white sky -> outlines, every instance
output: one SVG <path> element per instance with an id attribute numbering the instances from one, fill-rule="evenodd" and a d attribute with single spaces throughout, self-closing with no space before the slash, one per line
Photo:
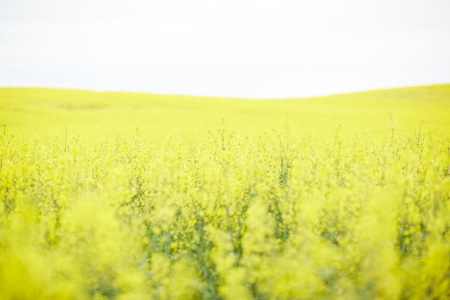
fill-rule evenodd
<path id="1" fill-rule="evenodd" d="M 237 0 L 140 1 L 46 0 L 0 0 L 0 86 L 30 86 L 135 91 L 172 94 L 258 98 L 278 98 L 311 96 L 383 88 L 442 83 L 450 83 L 450 0 L 309 0 Z"/>

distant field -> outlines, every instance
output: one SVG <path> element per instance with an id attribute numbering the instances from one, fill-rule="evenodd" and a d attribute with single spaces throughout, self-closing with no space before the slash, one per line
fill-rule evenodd
<path id="1" fill-rule="evenodd" d="M 51 138 L 62 135 L 66 127 L 69 135 L 80 133 L 84 139 L 132 134 L 136 127 L 140 128 L 143 136 L 154 141 L 165 137 L 170 134 L 184 138 L 207 137 L 209 129 L 220 126 L 221 119 L 225 120 L 231 130 L 235 130 L 244 135 L 256 135 L 263 132 L 269 132 L 281 126 L 283 120 L 288 120 L 292 130 L 298 134 L 309 134 L 332 135 L 338 125 L 342 126 L 341 131 L 347 134 L 365 134 L 367 130 L 374 134 L 385 134 L 389 115 L 396 117 L 402 132 L 413 135 L 422 121 L 425 129 L 441 134 L 448 134 L 450 130 L 450 85 L 431 86 L 407 88 L 366 92 L 314 98 L 280 100 L 255 100 L 154 95 L 150 94 L 94 92 L 88 91 L 26 88 L 0 88 L 0 123 L 8 125 L 10 132 L 20 138 L 26 138 L 35 135 Z"/>
<path id="2" fill-rule="evenodd" d="M 126 93 L 105 93 L 73 90 L 0 88 L 0 299 L 324 299 L 450 299 L 450 84 L 367 92 L 316 98 L 280 100 L 259 100 L 204 98 Z"/>

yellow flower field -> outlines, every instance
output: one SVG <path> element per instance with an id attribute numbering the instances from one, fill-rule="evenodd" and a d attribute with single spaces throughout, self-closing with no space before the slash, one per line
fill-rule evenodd
<path id="1" fill-rule="evenodd" d="M 125 93 L 106 93 L 71 90 L 0 88 L 0 299 L 449 299 L 450 292 L 450 85 L 433 86 L 376 91 L 305 99 L 259 100 L 204 98 Z"/>

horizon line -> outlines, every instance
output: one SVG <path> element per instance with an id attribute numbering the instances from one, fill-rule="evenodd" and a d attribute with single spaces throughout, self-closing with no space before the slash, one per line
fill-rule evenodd
<path id="1" fill-rule="evenodd" d="M 202 95 L 159 93 L 131 90 L 120 90 L 98 89 L 79 88 L 63 87 L 37 86 L 0 86 L 0 89 L 38 89 L 49 90 L 72 91 L 99 93 L 114 93 L 137 94 L 143 94 L 159 96 L 180 97 L 208 98 L 219 99 L 253 100 L 290 100 L 303 99 L 328 97 L 372 92 L 390 90 L 396 90 L 412 88 L 423 88 L 450 85 L 450 81 L 446 83 L 441 83 L 417 85 L 403 86 L 356 90 L 355 91 L 345 92 L 328 93 L 320 95 L 299 97 L 282 97 L 278 98 L 274 97 L 261 98 L 257 97 L 253 98 L 247 97 L 225 96 Z"/>

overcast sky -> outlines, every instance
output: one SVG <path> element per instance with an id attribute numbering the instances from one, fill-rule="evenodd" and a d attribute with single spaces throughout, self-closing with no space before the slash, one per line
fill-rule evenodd
<path id="1" fill-rule="evenodd" d="M 210 96 L 226 96 L 256 98 L 278 98 L 311 96 L 383 88 L 442 83 L 450 83 L 450 0 L 335 0 L 331 1 L 273 0 L 235 0 L 142 1 L 130 0 L 124 1 L 0 0 L 0 86 L 28 86 L 72 88 Z"/>

